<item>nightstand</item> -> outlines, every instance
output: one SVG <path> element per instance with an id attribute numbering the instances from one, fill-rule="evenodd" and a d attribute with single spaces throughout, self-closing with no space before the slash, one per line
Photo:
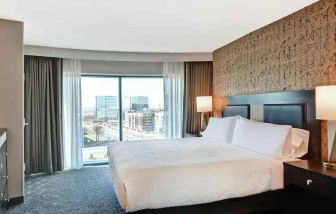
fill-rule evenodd
<path id="1" fill-rule="evenodd" d="M 307 209 L 311 211 L 313 209 L 318 213 L 323 212 L 331 208 L 335 209 L 334 205 L 336 201 L 336 170 L 331 169 L 327 169 L 323 167 L 321 161 L 315 160 L 300 160 L 296 161 L 284 163 L 284 181 L 285 189 L 287 194 L 287 205 L 291 208 L 296 207 L 294 208 L 304 209 L 304 214 Z"/>
<path id="2" fill-rule="evenodd" d="M 200 135 L 196 135 L 188 133 L 185 133 L 184 136 L 184 138 L 195 137 L 203 137 Z"/>

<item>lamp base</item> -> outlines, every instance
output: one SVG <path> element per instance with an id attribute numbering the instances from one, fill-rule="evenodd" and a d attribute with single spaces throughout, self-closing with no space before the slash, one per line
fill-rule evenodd
<path id="1" fill-rule="evenodd" d="M 326 162 L 322 162 L 322 163 L 325 168 L 336 169 L 336 163 Z"/>
<path id="2" fill-rule="evenodd" d="M 204 112 L 202 112 L 201 117 L 201 125 L 200 132 L 203 132 L 206 128 L 207 124 L 206 124 Z"/>

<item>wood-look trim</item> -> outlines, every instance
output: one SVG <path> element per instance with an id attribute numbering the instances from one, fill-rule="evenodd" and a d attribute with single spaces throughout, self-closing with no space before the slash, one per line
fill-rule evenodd
<path id="1" fill-rule="evenodd" d="M 18 197 L 10 198 L 8 203 L 8 207 L 14 206 L 19 204 L 24 203 L 24 196 L 20 196 Z"/>

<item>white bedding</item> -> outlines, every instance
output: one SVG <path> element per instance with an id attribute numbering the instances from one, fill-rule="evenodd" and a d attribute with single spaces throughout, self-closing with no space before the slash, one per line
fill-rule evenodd
<path id="1" fill-rule="evenodd" d="M 112 143 L 108 149 L 108 154 L 110 166 L 112 170 L 113 182 L 114 188 L 121 206 L 128 212 L 144 209 L 149 209 L 206 203 L 231 198 L 241 197 L 277 189 L 283 188 L 283 161 L 289 161 L 284 159 L 277 159 L 256 154 L 233 145 L 227 144 L 211 138 L 183 138 L 185 139 L 140 141 Z"/>

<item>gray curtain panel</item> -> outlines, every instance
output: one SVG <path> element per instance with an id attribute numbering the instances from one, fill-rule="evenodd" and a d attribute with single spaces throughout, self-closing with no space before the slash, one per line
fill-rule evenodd
<path id="1" fill-rule="evenodd" d="M 62 170 L 63 166 L 62 135 L 62 114 L 62 59 L 54 58 L 31 56 L 25 56 L 24 64 L 25 80 L 25 119 L 28 124 L 25 128 L 25 154 L 26 174 L 30 174 L 44 172 L 50 173 Z"/>
<path id="2" fill-rule="evenodd" d="M 201 126 L 201 113 L 196 112 L 196 96 L 213 96 L 213 66 L 212 62 L 185 62 L 185 101 L 184 128 L 186 133 L 199 134 Z M 206 120 L 211 114 L 205 114 Z"/>

